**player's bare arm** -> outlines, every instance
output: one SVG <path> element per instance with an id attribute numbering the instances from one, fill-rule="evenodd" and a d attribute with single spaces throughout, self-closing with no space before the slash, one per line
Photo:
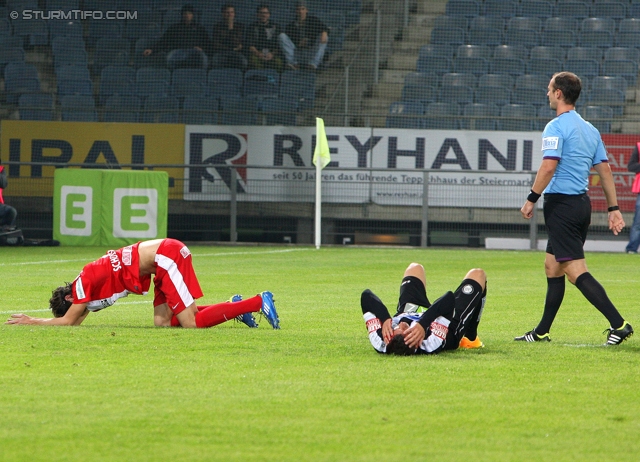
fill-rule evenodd
<path id="1" fill-rule="evenodd" d="M 594 168 L 600 177 L 602 188 L 609 208 L 618 205 L 614 180 L 609 163 L 603 162 L 594 166 Z M 609 229 L 616 235 L 620 233 L 626 224 L 619 210 L 614 210 L 608 213 L 608 219 Z"/>
<path id="2" fill-rule="evenodd" d="M 74 326 L 80 325 L 88 315 L 87 304 L 72 304 L 64 316 L 57 318 L 39 318 L 33 317 L 23 314 L 13 314 L 4 324 L 36 325 Z"/>
<path id="3" fill-rule="evenodd" d="M 555 172 L 558 162 L 557 160 L 549 159 L 543 159 L 540 168 L 539 168 L 533 185 L 531 189 L 534 193 L 541 194 L 545 190 L 552 178 Z M 536 204 L 528 200 L 527 200 L 521 209 L 522 218 L 528 219 L 532 218 L 535 205 Z"/>

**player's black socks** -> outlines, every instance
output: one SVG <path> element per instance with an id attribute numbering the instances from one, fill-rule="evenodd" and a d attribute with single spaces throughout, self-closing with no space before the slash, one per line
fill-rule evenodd
<path id="1" fill-rule="evenodd" d="M 589 302 L 593 304 L 607 319 L 612 327 L 623 325 L 624 321 L 620 314 L 608 297 L 605 290 L 601 285 L 589 272 L 585 272 L 577 278 L 575 284 Z"/>
<path id="2" fill-rule="evenodd" d="M 475 340 L 477 336 L 477 332 L 478 328 L 484 308 L 487 293 L 487 289 L 485 285 L 485 287 L 481 299 L 474 309 L 474 310 L 466 328 L 464 336 L 471 341 Z"/>
<path id="3" fill-rule="evenodd" d="M 535 330 L 538 335 L 543 335 L 549 333 L 551 326 L 560 307 L 565 293 L 565 277 L 564 275 L 560 277 L 547 278 L 547 290 L 543 315 L 541 320 Z"/>

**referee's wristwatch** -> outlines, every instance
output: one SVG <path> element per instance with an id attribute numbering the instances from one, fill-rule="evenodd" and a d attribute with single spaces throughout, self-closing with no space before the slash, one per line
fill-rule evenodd
<path id="1" fill-rule="evenodd" d="M 613 205 L 615 206 L 609 206 L 608 208 L 608 212 L 618 211 L 619 210 L 619 206 L 617 205 Z"/>

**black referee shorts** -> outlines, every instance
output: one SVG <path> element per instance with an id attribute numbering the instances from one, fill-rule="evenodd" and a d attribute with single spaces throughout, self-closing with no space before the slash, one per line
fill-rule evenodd
<path id="1" fill-rule="evenodd" d="M 546 252 L 554 256 L 558 263 L 585 258 L 583 246 L 586 239 L 591 216 L 591 203 L 587 194 L 575 195 L 553 194 L 544 194 L 544 216 L 548 234 L 548 241 Z"/>
<path id="2" fill-rule="evenodd" d="M 419 278 L 412 276 L 403 277 L 400 288 L 400 292 L 397 310 L 397 314 L 411 311 L 413 310 L 405 308 L 412 308 L 406 306 L 407 304 L 420 306 L 426 308 L 432 306 L 427 297 L 426 289 L 423 283 Z"/>

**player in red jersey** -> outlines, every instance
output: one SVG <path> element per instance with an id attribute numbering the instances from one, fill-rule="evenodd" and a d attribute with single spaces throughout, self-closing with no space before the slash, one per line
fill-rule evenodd
<path id="1" fill-rule="evenodd" d="M 95 312 L 112 305 L 119 299 L 131 293 L 143 295 L 148 292 L 153 273 L 154 291 L 154 322 L 155 326 L 201 328 L 210 327 L 246 314 L 261 311 L 275 330 L 280 327 L 271 292 L 263 292 L 249 299 L 197 307 L 195 300 L 203 295 L 193 267 L 191 253 L 186 245 L 174 239 L 157 239 L 138 243 L 116 250 L 110 250 L 101 258 L 86 265 L 74 281 L 54 290 L 49 302 L 54 318 L 36 318 L 21 314 L 13 314 L 5 324 L 68 325 L 80 325 L 90 312 Z M 251 327 L 258 327 L 249 322 L 242 320 Z"/>

